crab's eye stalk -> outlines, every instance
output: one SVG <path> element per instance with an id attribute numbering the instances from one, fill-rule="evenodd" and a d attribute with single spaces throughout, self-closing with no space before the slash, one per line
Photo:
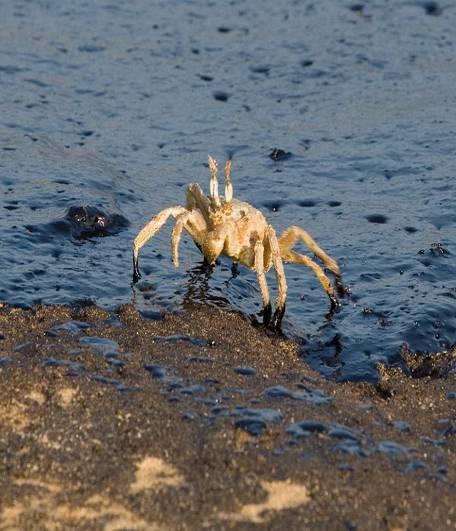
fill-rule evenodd
<path id="1" fill-rule="evenodd" d="M 209 169 L 211 174 L 210 185 L 210 196 L 212 204 L 216 207 L 220 207 L 221 205 L 220 199 L 218 193 L 218 181 L 217 172 L 218 170 L 217 163 L 209 154 L 208 158 L 209 164 Z"/>
<path id="2" fill-rule="evenodd" d="M 226 203 L 230 203 L 232 201 L 233 195 L 233 189 L 231 181 L 231 160 L 227 160 L 225 166 L 225 199 Z"/>

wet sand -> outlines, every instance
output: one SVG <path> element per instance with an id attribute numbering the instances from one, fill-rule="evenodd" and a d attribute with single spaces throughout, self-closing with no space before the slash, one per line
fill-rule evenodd
<path id="1" fill-rule="evenodd" d="M 159 321 L 145 320 L 128 304 L 112 315 L 92 305 L 78 309 L 48 306 L 25 310 L 3 306 L 0 310 L 0 529 L 238 529 L 433 530 L 456 529 L 455 449 L 456 349 L 418 360 L 412 353 L 403 352 L 405 371 L 381 368 L 378 385 L 327 381 L 308 367 L 294 344 L 284 338 L 272 337 L 240 315 L 202 306 L 190 306 L 179 315 L 166 315 Z"/>

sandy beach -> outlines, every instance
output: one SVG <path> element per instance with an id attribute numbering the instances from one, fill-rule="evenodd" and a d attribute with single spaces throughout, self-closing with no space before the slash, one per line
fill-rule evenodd
<path id="1" fill-rule="evenodd" d="M 239 314 L 196 305 L 156 321 L 144 319 L 128 304 L 113 315 L 93 305 L 77 309 L 60 306 L 40 306 L 27 310 L 3 306 L 0 310 L 0 489 L 0 529 L 135 529 L 222 529 L 437 530 L 456 528 L 455 489 L 455 350 L 419 359 L 404 351 L 404 370 L 380 368 L 378 384 L 332 382 L 313 372 L 299 356 L 297 346 L 286 339 L 268 335 Z"/>

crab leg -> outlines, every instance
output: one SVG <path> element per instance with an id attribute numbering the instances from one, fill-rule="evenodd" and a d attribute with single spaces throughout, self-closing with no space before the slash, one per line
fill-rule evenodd
<path id="1" fill-rule="evenodd" d="M 271 225 L 268 226 L 266 236 L 270 245 L 272 257 L 272 262 L 275 268 L 278 287 L 278 295 L 276 305 L 276 309 L 270 326 L 274 329 L 279 329 L 285 312 L 285 306 L 287 294 L 287 284 L 278 240 L 275 231 Z"/>
<path id="2" fill-rule="evenodd" d="M 142 228 L 136 237 L 133 244 L 133 283 L 140 279 L 139 262 L 139 251 L 149 239 L 155 235 L 166 222 L 171 215 L 175 218 L 180 215 L 187 212 L 186 208 L 179 206 L 175 206 L 163 210 L 158 214 Z"/>
<path id="3" fill-rule="evenodd" d="M 335 293 L 333 288 L 328 278 L 325 274 L 322 268 L 310 258 L 304 255 L 297 253 L 293 251 L 290 251 L 285 255 L 281 257 L 287 262 L 290 262 L 298 264 L 311 268 L 320 282 L 323 288 L 326 292 L 331 302 L 331 307 L 335 309 L 339 305 L 338 300 Z"/>
<path id="4" fill-rule="evenodd" d="M 186 197 L 186 206 L 187 210 L 192 211 L 199 209 L 204 217 L 207 224 L 209 221 L 209 210 L 210 204 L 208 199 L 205 195 L 199 184 L 195 183 L 191 183 L 187 188 Z"/>
<path id="5" fill-rule="evenodd" d="M 213 203 L 215 207 L 220 207 L 221 205 L 220 199 L 218 193 L 217 163 L 209 154 L 208 158 L 209 164 L 209 169 L 211 174 L 210 185 L 210 196 Z"/>
<path id="6" fill-rule="evenodd" d="M 326 267 L 328 267 L 336 277 L 340 277 L 341 273 L 338 264 L 328 255 L 324 252 L 310 235 L 306 231 L 299 227 L 295 226 L 292 226 L 285 230 L 279 240 L 282 257 L 288 254 L 299 239 L 301 239 L 304 243 L 319 259 L 323 261 Z"/>
<path id="7" fill-rule="evenodd" d="M 178 269 L 179 265 L 179 250 L 178 252 L 179 244 L 181 239 L 182 231 L 185 228 L 189 233 L 195 242 L 197 246 L 201 249 L 203 234 L 206 229 L 206 225 L 204 219 L 198 211 L 192 211 L 188 212 L 185 212 L 176 218 L 176 223 L 173 229 L 171 238 L 172 246 L 172 258 L 174 266 Z"/>
<path id="8" fill-rule="evenodd" d="M 255 245 L 254 269 L 255 269 L 260 290 L 263 306 L 263 321 L 265 325 L 268 325 L 271 318 L 272 309 L 271 308 L 269 292 L 264 268 L 264 247 L 262 242 L 258 240 Z"/>

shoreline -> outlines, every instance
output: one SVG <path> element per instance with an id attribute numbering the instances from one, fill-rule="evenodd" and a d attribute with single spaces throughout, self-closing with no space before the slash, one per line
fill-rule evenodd
<path id="1" fill-rule="evenodd" d="M 29 310 L 0 306 L 0 487 L 0 520 L 6 528 L 139 529 L 246 529 L 262 527 L 270 529 L 453 529 L 455 525 L 456 456 L 456 349 L 418 359 L 411 353 L 402 353 L 410 372 L 379 367 L 380 383 L 334 382 L 313 371 L 299 355 L 297 345 L 285 338 L 270 336 L 239 314 L 198 305 L 190 306 L 180 315 L 166 314 L 159 322 L 142 318 L 132 305 L 121 306 L 115 315 L 97 307 L 37 306 Z"/>

